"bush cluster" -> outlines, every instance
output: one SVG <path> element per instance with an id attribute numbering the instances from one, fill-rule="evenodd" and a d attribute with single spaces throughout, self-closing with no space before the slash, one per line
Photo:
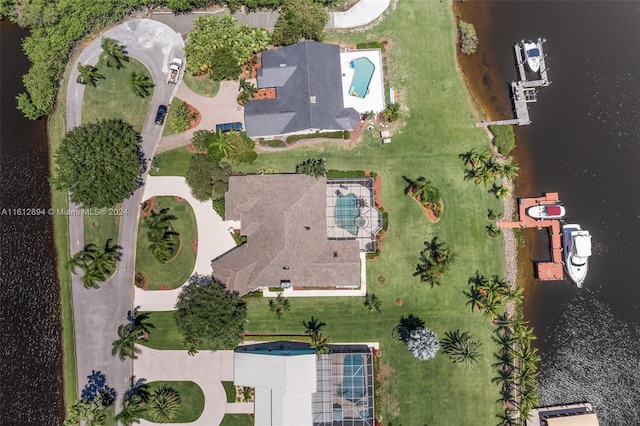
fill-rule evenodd
<path id="1" fill-rule="evenodd" d="M 362 178 L 366 177 L 366 173 L 364 171 L 360 170 L 345 171 L 332 169 L 327 171 L 326 176 L 329 178 Z"/>
<path id="2" fill-rule="evenodd" d="M 290 144 L 297 141 L 305 139 L 321 138 L 342 139 L 350 139 L 350 132 L 346 130 L 343 131 L 323 132 L 301 134 L 291 135 L 286 138 L 286 143 Z"/>
<path id="3" fill-rule="evenodd" d="M 458 28 L 460 36 L 461 50 L 462 53 L 467 55 L 475 53 L 479 42 L 474 25 L 460 20 L 458 22 Z"/>
<path id="4" fill-rule="evenodd" d="M 497 148 L 501 155 L 508 155 L 515 147 L 516 143 L 515 138 L 515 134 L 512 125 L 497 125 L 493 126 L 489 126 L 489 129 L 494 136 L 493 143 Z"/>
<path id="5" fill-rule="evenodd" d="M 377 41 L 371 41 L 373 42 L 368 42 L 358 43 L 357 46 L 358 49 L 380 49 L 383 54 L 385 51 L 385 44 Z"/>

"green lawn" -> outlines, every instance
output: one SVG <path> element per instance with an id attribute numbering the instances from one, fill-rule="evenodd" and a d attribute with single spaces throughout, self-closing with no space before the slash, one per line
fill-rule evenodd
<path id="1" fill-rule="evenodd" d="M 196 383 L 189 381 L 155 381 L 149 383 L 149 390 L 151 394 L 163 385 L 167 385 L 173 387 L 179 392 L 181 399 L 181 405 L 176 417 L 171 423 L 188 423 L 197 420 L 203 413 L 205 397 L 201 388 Z M 148 420 L 152 420 L 145 413 L 142 418 Z"/>
<path id="2" fill-rule="evenodd" d="M 146 230 L 142 225 L 144 217 L 140 217 L 136 253 L 136 272 L 140 272 L 146 276 L 149 290 L 158 290 L 162 286 L 167 286 L 172 289 L 176 288 L 184 284 L 193 271 L 196 259 L 196 255 L 191 247 L 197 236 L 197 226 L 195 216 L 191 207 L 187 201 L 177 202 L 174 197 L 156 197 L 154 210 L 159 211 L 164 208 L 169 208 L 169 213 L 177 218 L 171 222 L 175 229 L 180 235 L 181 243 L 180 251 L 170 263 L 161 263 L 156 260 L 149 249 L 149 242 L 146 235 Z"/>
<path id="3" fill-rule="evenodd" d="M 207 77 L 203 78 L 197 78 L 192 76 L 189 72 L 185 72 L 183 77 L 187 87 L 196 93 L 208 97 L 215 97 L 219 89 L 220 82 Z"/>
<path id="4" fill-rule="evenodd" d="M 85 244 L 93 243 L 99 248 L 103 248 L 108 239 L 112 239 L 112 243 L 118 243 L 118 238 L 119 224 L 120 216 L 110 213 L 119 212 L 121 207 L 111 209 L 106 209 L 106 213 L 86 215 L 83 217 L 84 221 L 84 226 Z M 96 211 L 95 209 L 90 209 L 92 213 Z"/>
<path id="5" fill-rule="evenodd" d="M 188 170 L 190 159 L 193 154 L 189 153 L 183 146 L 160 154 L 154 157 L 154 162 L 152 163 L 152 167 L 150 171 L 150 175 L 155 176 L 185 176 Z"/>
<path id="6" fill-rule="evenodd" d="M 163 130 L 162 137 L 168 136 L 176 133 L 171 124 L 171 120 L 174 118 L 177 108 L 183 101 L 176 97 L 174 97 L 169 108 L 168 113 L 165 119 L 165 124 Z"/>
<path id="7" fill-rule="evenodd" d="M 105 80 L 98 80 L 96 88 L 86 84 L 85 89 L 82 113 L 82 124 L 94 122 L 100 119 L 112 119 L 119 118 L 129 123 L 140 133 L 148 114 L 153 93 L 153 89 L 148 97 L 142 99 L 135 94 L 128 84 L 131 72 L 143 73 L 151 78 L 149 71 L 142 63 L 130 57 L 124 68 L 118 69 L 106 67 L 101 60 L 96 64 L 98 72 L 104 76 Z"/>
<path id="8" fill-rule="evenodd" d="M 229 403 L 234 403 L 236 400 L 236 389 L 234 383 L 231 381 L 223 381 L 222 384 L 224 388 L 226 396 L 226 401 Z"/>
<path id="9" fill-rule="evenodd" d="M 253 426 L 253 416 L 246 414 L 225 414 L 224 418 L 220 424 L 220 426 Z"/>

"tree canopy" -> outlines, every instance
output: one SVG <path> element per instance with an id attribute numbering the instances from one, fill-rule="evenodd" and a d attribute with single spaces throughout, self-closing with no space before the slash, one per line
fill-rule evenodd
<path id="1" fill-rule="evenodd" d="M 112 207 L 129 197 L 141 184 L 140 177 L 145 168 L 146 164 L 140 145 L 140 136 L 131 125 L 119 119 L 109 119 L 80 126 L 67 133 L 55 154 L 56 164 L 54 175 L 50 182 L 56 190 L 70 192 L 72 201 L 86 208 L 105 208 Z"/>
<path id="2" fill-rule="evenodd" d="M 186 344 L 193 348 L 205 346 L 214 350 L 229 349 L 235 348 L 241 340 L 247 313 L 246 305 L 236 292 L 229 291 L 224 284 L 209 276 L 193 275 L 178 296 L 175 314 L 177 328 L 183 336 Z"/>
<path id="3" fill-rule="evenodd" d="M 229 176 L 231 175 L 231 168 L 228 163 L 221 162 L 208 155 L 198 154 L 191 157 L 189 168 L 186 174 L 186 181 L 189 186 L 194 197 L 201 201 L 205 201 L 209 199 L 220 199 L 228 189 Z"/>
<path id="4" fill-rule="evenodd" d="M 329 16 L 323 5 L 310 0 L 286 0 L 282 6 L 280 14 L 273 33 L 272 40 L 274 45 L 289 45 L 294 44 L 302 39 L 322 41 L 324 34 L 324 28 L 329 20 Z"/>
<path id="5" fill-rule="evenodd" d="M 239 25 L 236 19 L 229 15 L 220 17 L 211 15 L 197 17 L 194 22 L 194 28 L 190 31 L 185 46 L 185 53 L 189 71 L 195 75 L 208 73 L 213 67 L 213 63 L 218 49 L 226 49 L 238 66 L 247 62 L 253 53 L 264 50 L 270 42 L 270 35 L 265 29 L 257 28 L 251 28 L 246 25 Z"/>

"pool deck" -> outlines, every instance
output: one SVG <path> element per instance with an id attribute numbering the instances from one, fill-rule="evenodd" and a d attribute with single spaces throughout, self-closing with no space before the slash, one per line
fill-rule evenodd
<path id="1" fill-rule="evenodd" d="M 498 221 L 498 227 L 502 229 L 525 228 L 549 228 L 551 247 L 551 262 L 536 262 L 536 274 L 539 280 L 543 281 L 552 280 L 564 280 L 564 275 L 562 253 L 562 246 L 560 220 L 554 219 L 540 220 L 530 217 L 526 212 L 530 207 L 541 204 L 546 205 L 559 204 L 558 193 L 545 193 L 542 197 L 528 198 L 518 198 L 518 205 L 519 221 L 515 222 L 508 222 Z"/>
<path id="2" fill-rule="evenodd" d="M 351 48 L 341 50 L 340 57 L 342 78 L 343 100 L 345 108 L 352 107 L 358 112 L 363 113 L 370 111 L 379 112 L 384 110 L 385 106 L 384 85 L 382 71 L 382 58 L 381 53 L 378 49 L 355 50 Z M 356 59 L 363 57 L 369 59 L 374 65 L 375 69 L 369 85 L 369 93 L 363 98 L 349 95 L 353 77 L 355 73 L 354 69 L 350 67 L 350 62 Z"/>

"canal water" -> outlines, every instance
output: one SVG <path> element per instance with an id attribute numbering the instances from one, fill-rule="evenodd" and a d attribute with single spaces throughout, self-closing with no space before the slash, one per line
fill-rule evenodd
<path id="1" fill-rule="evenodd" d="M 16 108 L 15 96 L 23 90 L 21 77 L 28 69 L 29 63 L 21 50 L 21 40 L 28 32 L 3 20 L 0 24 L 0 305 L 0 424 L 4 426 L 50 426 L 61 425 L 64 418 L 59 286 L 56 275 L 52 220 L 47 214 L 24 215 L 37 212 L 23 209 L 37 208 L 46 210 L 51 204 L 48 181 L 49 171 L 49 156 L 45 120 L 31 121 L 24 118 Z"/>
<path id="2" fill-rule="evenodd" d="M 592 233 L 593 251 L 584 288 L 579 290 L 569 282 L 538 282 L 532 276 L 532 261 L 549 259 L 547 234 L 543 231 L 527 230 L 525 316 L 535 328 L 538 339 L 534 342 L 541 351 L 541 399 L 544 404 L 590 401 L 598 411 L 602 425 L 640 425 L 640 150 L 640 2 L 594 1 L 469 1 L 455 4 L 456 11 L 464 20 L 475 24 L 480 41 L 480 50 L 460 63 L 477 101 L 493 120 L 513 117 L 508 83 L 517 78 L 512 44 L 522 39 L 547 38 L 544 48 L 551 86 L 540 89 L 537 103 L 529 104 L 532 124 L 516 128 L 518 148 L 513 153 L 521 167 L 516 196 L 536 196 L 544 192 L 558 191 L 567 211 L 566 222 L 577 223 Z"/>

